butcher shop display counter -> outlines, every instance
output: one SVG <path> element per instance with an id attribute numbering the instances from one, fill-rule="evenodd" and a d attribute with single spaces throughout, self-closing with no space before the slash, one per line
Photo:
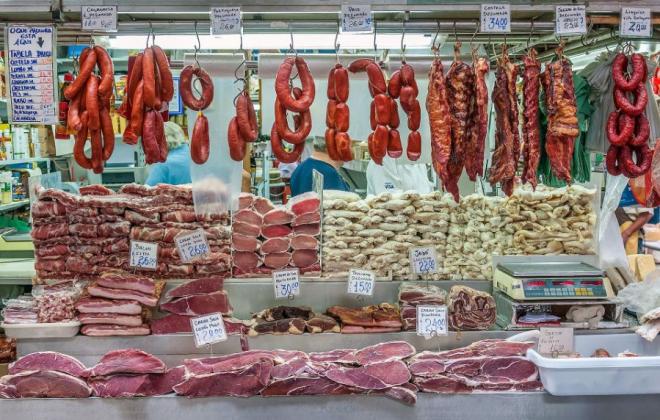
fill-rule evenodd
<path id="1" fill-rule="evenodd" d="M 36 261 L 32 258 L 0 258 L 0 285 L 31 285 L 33 276 L 35 275 L 34 262 Z"/>

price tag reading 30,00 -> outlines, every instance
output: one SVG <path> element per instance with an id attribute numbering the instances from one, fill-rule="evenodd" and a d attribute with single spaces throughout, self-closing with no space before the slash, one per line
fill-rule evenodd
<path id="1" fill-rule="evenodd" d="M 417 306 L 417 335 L 428 337 L 444 335 L 448 335 L 447 328 L 447 307 L 443 305 L 441 306 Z"/>
<path id="2" fill-rule="evenodd" d="M 300 295 L 300 290 L 299 269 L 287 269 L 285 270 L 281 270 L 273 271 L 273 281 L 275 293 L 275 298 L 278 299 L 288 298 Z"/>
<path id="3" fill-rule="evenodd" d="M 130 266 L 133 267 L 142 269 L 155 270 L 158 265 L 158 243 L 139 241 L 131 241 L 130 246 Z"/>
<path id="4" fill-rule="evenodd" d="M 351 294 L 369 296 L 373 296 L 374 289 L 375 275 L 371 270 L 351 269 L 349 272 L 347 293 Z"/>
<path id="5" fill-rule="evenodd" d="M 410 254 L 409 254 L 412 272 L 416 274 L 428 274 L 437 272 L 437 262 L 435 249 L 431 247 L 419 247 L 410 249 Z"/>

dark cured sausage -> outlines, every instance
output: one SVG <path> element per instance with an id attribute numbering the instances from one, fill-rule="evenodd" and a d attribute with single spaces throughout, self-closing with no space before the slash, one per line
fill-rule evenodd
<path id="1" fill-rule="evenodd" d="M 67 125 L 69 130 L 78 132 L 81 128 L 80 110 L 81 100 L 82 94 L 77 94 L 69 104 L 67 116 Z"/>
<path id="2" fill-rule="evenodd" d="M 236 109 L 236 114 L 239 131 L 244 141 L 251 142 L 255 141 L 258 136 L 257 128 L 258 129 L 255 110 L 251 100 L 246 92 L 244 92 L 237 98 Z"/>
<path id="3" fill-rule="evenodd" d="M 610 143 L 616 146 L 622 146 L 628 143 L 633 134 L 635 126 L 635 120 L 623 113 L 614 111 L 609 114 L 607 125 L 607 136 Z"/>
<path id="4" fill-rule="evenodd" d="M 387 89 L 384 77 L 380 68 L 375 62 L 373 62 L 366 66 L 366 70 L 369 82 L 369 85 L 375 95 L 387 93 Z"/>
<path id="5" fill-rule="evenodd" d="M 334 85 L 335 97 L 338 102 L 347 102 L 349 95 L 349 80 L 348 73 L 347 69 L 342 66 L 335 68 L 334 75 Z"/>
<path id="6" fill-rule="evenodd" d="M 350 117 L 350 113 L 348 105 L 342 102 L 337 104 L 336 109 L 334 114 L 335 126 L 336 131 L 340 133 L 348 131 L 349 127 Z"/>
<path id="7" fill-rule="evenodd" d="M 75 159 L 79 166 L 85 169 L 92 169 L 93 165 L 91 159 L 86 157 L 84 150 L 88 135 L 87 120 L 87 112 L 83 111 L 81 115 L 81 127 L 76 133 L 74 146 L 73 153 Z"/>
<path id="8" fill-rule="evenodd" d="M 100 112 L 100 122 L 101 130 L 103 137 L 103 161 L 107 161 L 111 156 L 114 150 L 115 140 L 115 135 L 111 117 L 108 109 L 107 104 L 103 103 L 101 107 Z"/>
<path id="9" fill-rule="evenodd" d="M 180 94 L 183 102 L 189 108 L 198 111 L 205 109 L 210 105 L 213 99 L 214 91 L 212 80 L 208 73 L 201 68 L 190 65 L 183 69 L 180 76 L 179 85 Z M 192 93 L 192 87 L 193 75 L 197 77 L 201 84 L 201 96 L 198 100 Z"/>
<path id="10" fill-rule="evenodd" d="M 618 161 L 618 157 L 620 152 L 620 148 L 614 145 L 610 145 L 606 155 L 606 166 L 607 170 L 610 175 L 616 176 L 621 175 L 622 171 Z"/>
<path id="11" fill-rule="evenodd" d="M 241 137 L 238 128 L 238 124 L 236 118 L 237 117 L 233 117 L 230 122 L 228 126 L 228 141 L 230 156 L 234 161 L 242 161 L 245 157 L 247 146 L 245 142 Z"/>
<path id="12" fill-rule="evenodd" d="M 144 107 L 142 94 L 143 88 L 143 82 L 140 81 L 134 92 L 131 109 L 131 117 L 123 134 L 123 141 L 128 144 L 136 145 L 141 134 L 143 118 L 143 107 Z"/>
<path id="13" fill-rule="evenodd" d="M 334 128 L 335 124 L 335 115 L 337 103 L 337 101 L 332 99 L 329 99 L 327 104 L 326 113 L 326 126 Z"/>
<path id="14" fill-rule="evenodd" d="M 85 91 L 85 105 L 88 112 L 88 126 L 91 131 L 100 129 L 100 116 L 99 109 L 98 86 L 98 80 L 96 76 L 91 76 L 88 80 Z"/>
<path id="15" fill-rule="evenodd" d="M 633 147 L 640 147 L 644 145 L 648 142 L 650 135 L 650 127 L 648 119 L 646 118 L 644 114 L 640 114 L 636 119 L 634 126 L 635 126 L 634 134 L 629 141 L 629 145 Z"/>
<path id="16" fill-rule="evenodd" d="M 91 158 L 92 165 L 92 169 L 94 173 L 99 174 L 103 172 L 103 164 L 104 162 L 102 158 L 103 154 L 103 148 L 101 130 L 97 129 L 98 130 L 90 130 L 91 143 L 92 147 L 92 160 Z"/>
<path id="17" fill-rule="evenodd" d="M 144 55 L 142 61 L 142 69 L 143 91 L 143 100 L 145 106 L 152 109 L 159 110 L 156 99 L 156 77 L 153 50 L 147 47 L 144 51 Z"/>
<path id="18" fill-rule="evenodd" d="M 635 90 L 640 82 L 645 81 L 647 74 L 647 69 L 645 59 L 642 54 L 633 54 L 631 57 L 633 70 L 630 79 L 626 79 L 625 75 L 628 65 L 628 58 L 622 53 L 618 53 L 612 63 L 612 73 L 616 88 L 626 91 L 631 91 Z"/>
<path id="19" fill-rule="evenodd" d="M 643 113 L 648 101 L 648 93 L 646 90 L 645 83 L 640 83 L 637 87 L 635 93 L 635 104 L 631 103 L 623 90 L 616 88 L 614 90 L 614 101 L 616 106 L 625 113 L 630 116 L 637 116 Z"/>
<path id="20" fill-rule="evenodd" d="M 315 86 L 312 76 L 306 63 L 302 57 L 288 57 L 280 66 L 275 81 L 275 90 L 280 103 L 288 110 L 296 112 L 302 112 L 308 110 L 313 102 L 315 95 Z M 294 64 L 295 64 L 302 86 L 302 94 L 299 99 L 292 98 L 289 81 Z"/>
<path id="21" fill-rule="evenodd" d="M 210 151 L 209 128 L 207 117 L 199 111 L 195 123 L 191 139 L 191 157 L 194 162 L 198 164 L 204 164 L 208 159 Z M 243 142 L 243 156 L 245 153 L 245 145 Z M 236 124 L 234 117 L 232 124 Z M 230 154 L 231 152 L 231 142 L 230 144 Z"/>
<path id="22" fill-rule="evenodd" d="M 288 123 L 286 119 L 286 109 L 281 104 L 278 97 L 275 102 L 275 123 L 280 137 L 290 143 L 296 145 L 304 142 L 311 131 L 312 125 L 311 118 L 311 114 L 308 110 L 301 112 L 300 116 L 302 117 L 301 126 L 295 131 L 291 131 L 288 126 Z"/>
<path id="23" fill-rule="evenodd" d="M 388 156 L 395 159 L 401 157 L 403 152 L 402 145 L 400 137 L 400 133 L 395 129 L 390 129 L 389 131 L 387 151 Z"/>
<path id="24" fill-rule="evenodd" d="M 81 54 L 81 58 L 85 58 L 81 62 L 80 70 L 78 75 L 75 79 L 64 91 L 64 96 L 71 101 L 82 89 L 92 73 L 93 70 L 96 65 L 97 59 L 96 54 L 93 49 L 86 49 Z"/>
<path id="25" fill-rule="evenodd" d="M 293 163 L 299 159 L 304 149 L 304 142 L 301 143 L 294 146 L 294 148 L 291 152 L 287 152 L 284 148 L 282 141 L 278 133 L 275 125 L 272 126 L 271 133 L 271 148 L 274 155 L 280 162 L 287 163 Z"/>
<path id="26" fill-rule="evenodd" d="M 401 78 L 400 71 L 398 70 L 392 74 L 388 83 L 388 92 L 389 96 L 395 99 L 399 97 L 401 88 Z"/>
<path id="27" fill-rule="evenodd" d="M 156 133 L 156 139 L 158 143 L 160 153 L 160 157 L 159 161 L 164 163 L 167 159 L 168 153 L 168 149 L 166 136 L 164 130 L 164 123 L 161 112 L 156 112 L 156 123 L 155 127 Z"/>
<path id="28" fill-rule="evenodd" d="M 349 64 L 348 69 L 350 72 L 355 73 L 361 72 L 365 71 L 367 66 L 371 63 L 374 63 L 374 60 L 367 58 L 361 58 L 363 59 L 359 59 L 355 60 Z"/>
<path id="29" fill-rule="evenodd" d="M 632 178 L 640 176 L 646 173 L 650 168 L 654 151 L 647 146 L 643 146 L 640 148 L 633 148 L 625 146 L 620 149 L 620 152 L 618 158 L 620 165 L 628 177 Z M 635 163 L 631 157 L 634 152 L 637 162 Z"/>
<path id="30" fill-rule="evenodd" d="M 160 81 L 160 99 L 165 102 L 169 102 L 172 100 L 174 91 L 173 80 L 167 57 L 164 52 L 159 46 L 153 45 L 152 48 L 156 65 L 157 65 Z"/>
<path id="31" fill-rule="evenodd" d="M 370 156 L 375 157 L 382 162 L 382 158 L 387 154 L 387 150 L 389 139 L 389 130 L 386 126 L 382 125 L 378 125 L 374 131 L 373 142 L 373 151 L 375 153 Z"/>
<path id="32" fill-rule="evenodd" d="M 390 119 L 389 124 L 390 128 L 395 129 L 399 128 L 400 122 L 398 111 L 398 106 L 395 100 L 394 99 L 390 99 Z"/>
<path id="33" fill-rule="evenodd" d="M 390 112 L 391 108 L 390 99 L 384 94 L 379 94 L 374 97 L 373 101 L 375 104 L 375 119 L 377 124 L 384 125 L 388 125 L 390 122 Z"/>
<path id="34" fill-rule="evenodd" d="M 412 161 L 418 160 L 421 155 L 421 134 L 417 131 L 412 131 L 408 134 L 407 155 L 408 159 Z"/>
<path id="35" fill-rule="evenodd" d="M 325 132 L 326 149 L 331 159 L 335 161 L 341 161 L 342 158 L 337 149 L 335 138 L 335 130 L 332 128 L 327 128 Z"/>
<path id="36" fill-rule="evenodd" d="M 339 132 L 335 134 L 335 140 L 337 152 L 341 158 L 341 160 L 347 162 L 353 160 L 352 148 L 352 144 L 351 140 L 349 136 L 346 132 Z"/>
<path id="37" fill-rule="evenodd" d="M 98 66 L 100 70 L 101 80 L 98 89 L 100 97 L 105 100 L 108 100 L 112 94 L 112 90 L 114 83 L 114 74 L 113 63 L 107 51 L 103 47 L 95 46 L 94 51 L 96 54 Z"/>
<path id="38" fill-rule="evenodd" d="M 143 120 L 142 139 L 142 146 L 144 151 L 146 163 L 151 164 L 158 162 L 160 159 L 160 151 L 158 141 L 156 137 L 156 115 L 158 112 L 154 110 L 147 110 Z"/>

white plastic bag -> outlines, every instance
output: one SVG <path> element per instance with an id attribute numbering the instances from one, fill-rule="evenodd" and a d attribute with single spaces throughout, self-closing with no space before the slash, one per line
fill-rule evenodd
<path id="1" fill-rule="evenodd" d="M 660 307 L 660 270 L 656 269 L 647 276 L 644 282 L 630 284 L 620 291 L 614 301 L 622 304 L 628 309 L 640 316 L 647 312 L 656 308 Z"/>

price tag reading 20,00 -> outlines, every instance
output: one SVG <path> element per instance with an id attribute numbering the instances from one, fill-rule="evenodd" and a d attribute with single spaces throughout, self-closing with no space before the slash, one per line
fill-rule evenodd
<path id="1" fill-rule="evenodd" d="M 419 247 L 410 249 L 410 260 L 412 272 L 416 274 L 428 274 L 437 272 L 437 262 L 435 249 L 431 247 Z"/>
<path id="2" fill-rule="evenodd" d="M 273 271 L 273 280 L 276 299 L 291 298 L 300 294 L 300 290 L 299 269 L 287 269 L 281 270 Z"/>
<path id="3" fill-rule="evenodd" d="M 139 241 L 131 241 L 130 248 L 130 266 L 135 268 L 151 270 L 155 270 L 158 265 L 158 243 Z"/>
<path id="4" fill-rule="evenodd" d="M 373 296 L 374 288 L 375 275 L 371 270 L 351 269 L 349 272 L 347 293 L 351 294 L 369 296 Z"/>

